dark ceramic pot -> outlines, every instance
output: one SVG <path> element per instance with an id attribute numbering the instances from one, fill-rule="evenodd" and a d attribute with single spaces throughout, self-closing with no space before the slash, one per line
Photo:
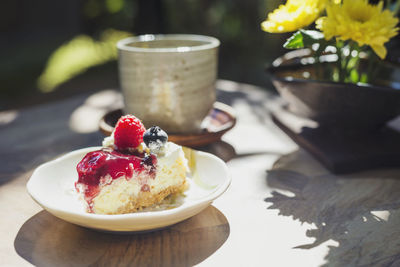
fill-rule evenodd
<path id="1" fill-rule="evenodd" d="M 379 129 L 389 121 L 400 114 L 400 90 L 387 86 L 379 86 L 367 84 L 357 84 L 321 81 L 303 78 L 301 76 L 310 77 L 315 70 L 310 64 L 304 64 L 309 53 L 307 50 L 297 50 L 288 53 L 274 61 L 271 67 L 266 68 L 270 75 L 272 82 L 282 97 L 287 101 L 289 110 L 297 115 L 314 120 L 322 127 L 358 130 L 368 130 Z M 399 86 L 400 83 L 392 82 L 391 85 Z"/>

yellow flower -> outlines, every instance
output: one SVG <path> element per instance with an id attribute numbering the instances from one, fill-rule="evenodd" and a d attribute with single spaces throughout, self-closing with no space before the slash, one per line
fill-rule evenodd
<path id="1" fill-rule="evenodd" d="M 399 28 L 396 27 L 398 20 L 390 10 L 383 10 L 383 3 L 381 0 L 378 5 L 370 5 L 367 0 L 343 0 L 343 4 L 328 4 L 326 8 L 327 16 L 319 18 L 316 22 L 318 29 L 322 30 L 327 41 L 334 37 L 344 41 L 351 39 L 358 43 L 358 46 L 369 45 L 378 56 L 382 59 L 386 57 L 387 51 L 384 45 L 391 38 L 396 35 Z"/>
<path id="2" fill-rule="evenodd" d="M 279 8 L 268 14 L 268 18 L 262 22 L 261 26 L 263 30 L 267 32 L 274 33 L 288 32 L 295 31 L 299 29 L 309 25 L 315 21 L 318 17 L 322 10 L 324 10 L 325 4 L 327 0 L 287 0 L 286 5 L 280 5 Z"/>

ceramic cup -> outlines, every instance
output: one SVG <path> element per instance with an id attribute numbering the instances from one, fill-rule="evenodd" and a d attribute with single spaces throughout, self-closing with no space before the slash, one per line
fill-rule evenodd
<path id="1" fill-rule="evenodd" d="M 216 38 L 198 35 L 172 34 L 170 35 L 145 35 L 123 39 L 117 43 L 119 54 L 119 77 L 125 104 L 125 113 L 133 114 L 142 120 L 146 128 L 156 124 L 169 133 L 195 133 L 201 131 L 201 123 L 212 107 L 215 100 L 215 83 L 217 75 L 217 55 L 220 42 Z"/>

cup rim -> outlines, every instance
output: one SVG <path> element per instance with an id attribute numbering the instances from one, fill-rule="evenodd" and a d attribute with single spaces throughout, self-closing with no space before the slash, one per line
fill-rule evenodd
<path id="1" fill-rule="evenodd" d="M 117 42 L 117 46 L 118 50 L 124 51 L 137 52 L 161 53 L 170 52 L 175 52 L 179 53 L 186 52 L 198 51 L 216 48 L 220 45 L 220 41 L 216 38 L 210 36 L 190 34 L 146 34 L 137 36 L 125 38 Z M 169 48 L 148 48 L 136 47 L 128 46 L 128 44 L 135 42 L 148 42 L 158 40 L 182 40 L 197 41 L 207 42 L 208 43 L 195 46 L 184 46 Z"/>

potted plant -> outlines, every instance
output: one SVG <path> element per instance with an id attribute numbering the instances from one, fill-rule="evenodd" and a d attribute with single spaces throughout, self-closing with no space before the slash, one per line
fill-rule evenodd
<path id="1" fill-rule="evenodd" d="M 380 1 L 376 4 L 371 4 L 366 0 L 287 0 L 286 4 L 273 11 L 261 25 L 264 31 L 272 33 L 295 32 L 283 46 L 289 49 L 295 49 L 274 61 L 272 66 L 268 68 L 273 83 L 281 95 L 288 103 L 289 110 L 298 115 L 317 121 L 320 125 L 329 127 L 336 126 L 342 129 L 377 129 L 391 119 L 400 114 L 400 81 L 395 79 L 399 79 L 399 69 L 395 65 L 384 61 L 387 54 L 386 43 L 392 38 L 398 34 L 399 29 L 397 25 L 399 21 L 396 15 L 400 8 L 400 1 Z M 312 24 L 316 29 L 306 29 Z"/>

